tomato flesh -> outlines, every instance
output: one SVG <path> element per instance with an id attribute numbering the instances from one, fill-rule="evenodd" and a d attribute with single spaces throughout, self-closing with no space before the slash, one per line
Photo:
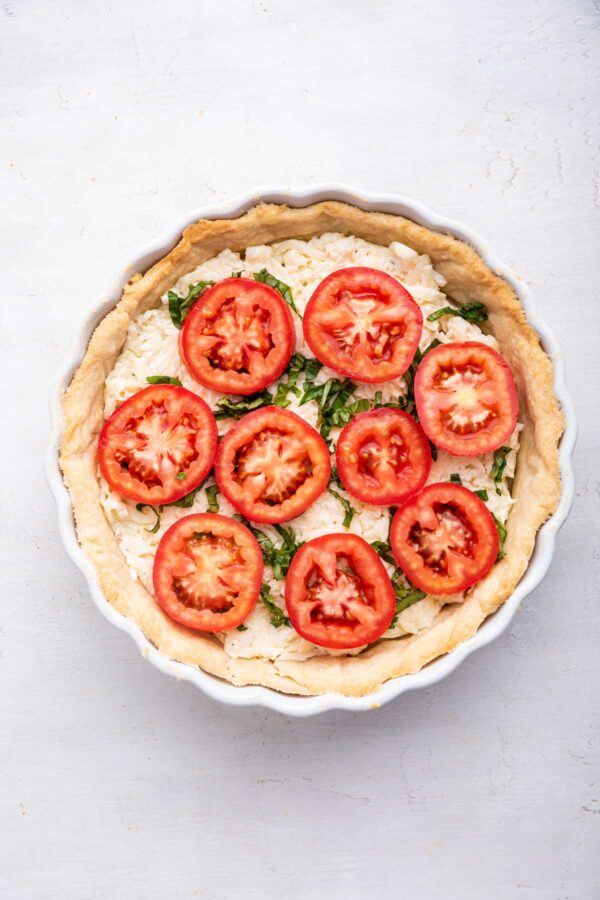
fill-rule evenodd
<path id="1" fill-rule="evenodd" d="M 331 471 L 330 455 L 324 440 L 308 423 L 290 411 L 276 407 L 266 407 L 249 413 L 233 426 L 221 441 L 215 464 L 215 473 L 220 490 L 244 516 L 256 522 L 277 523 L 286 521 L 302 513 L 327 487 Z"/>
<path id="2" fill-rule="evenodd" d="M 310 541 L 303 545 L 293 558 L 286 578 L 285 601 L 290 621 L 297 632 L 307 640 L 320 646 L 338 649 L 350 649 L 370 643 L 378 638 L 389 628 L 395 612 L 395 593 L 387 572 L 376 552 L 359 536 L 352 534 L 331 534 Z"/>
<path id="3" fill-rule="evenodd" d="M 359 414 L 345 426 L 339 437 L 336 450 L 336 462 L 341 481 L 348 492 L 364 502 L 379 505 L 387 505 L 399 503 L 421 488 L 426 482 L 431 464 L 431 453 L 429 443 L 422 429 L 406 412 L 391 408 L 383 408 Z"/>
<path id="4" fill-rule="evenodd" d="M 319 284 L 306 307 L 303 323 L 305 337 L 314 354 L 322 363 L 355 380 L 370 383 L 381 383 L 400 376 L 408 369 L 417 348 L 422 330 L 422 312 L 406 289 L 393 277 L 381 271 L 364 267 L 352 267 L 333 272 Z"/>
<path id="5" fill-rule="evenodd" d="M 497 529 L 491 514 L 485 505 L 473 492 L 462 486 L 451 483 L 430 484 L 408 500 L 397 510 L 392 523 L 390 538 L 392 549 L 400 567 L 413 584 L 422 590 L 435 595 L 443 595 L 462 591 L 482 578 L 493 566 L 498 554 L 499 540 Z"/>
<path id="6" fill-rule="evenodd" d="M 475 456 L 498 449 L 510 438 L 518 419 L 518 400 L 514 378 L 507 364 L 497 351 L 480 342 L 445 343 L 428 352 L 418 367 L 415 379 L 415 400 L 420 421 L 426 434 L 438 447 L 458 456 Z"/>
<path id="7" fill-rule="evenodd" d="M 125 498 L 149 504 L 163 504 L 179 499 L 201 484 L 212 467 L 217 445 L 217 428 L 213 414 L 201 398 L 181 387 L 169 385 L 153 385 L 135 394 L 119 406 L 105 424 L 100 434 L 98 446 L 98 460 L 101 472 L 111 488 Z"/>
<path id="8" fill-rule="evenodd" d="M 196 514 L 181 518 L 165 532 L 158 547 L 153 568 L 153 584 L 158 603 L 169 616 L 188 628 L 210 632 L 219 632 L 236 627 L 244 621 L 256 605 L 263 573 L 263 561 L 259 545 L 249 529 L 235 520 L 215 514 Z"/>
<path id="9" fill-rule="evenodd" d="M 261 390 L 278 378 L 286 368 L 293 350 L 294 332 L 290 311 L 279 293 L 267 285 L 245 278 L 228 278 L 207 289 L 193 306 L 184 321 L 180 336 L 180 350 L 184 363 L 192 375 L 200 384 L 223 393 L 247 395 Z"/>

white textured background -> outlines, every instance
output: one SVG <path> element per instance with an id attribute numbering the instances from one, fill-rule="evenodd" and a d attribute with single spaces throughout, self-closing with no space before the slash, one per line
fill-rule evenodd
<path id="1" fill-rule="evenodd" d="M 596 900 L 600 896 L 599 653 L 600 333 L 598 312 L 600 11 L 592 0 L 297 0 L 238 2 L 103 0 L 1 0 L 0 7 L 2 442 L 0 661 L 0 897 L 4 900 L 154 900 L 256 898 L 407 898 L 411 900 Z M 561 340 L 581 424 L 577 454 L 577 499 L 550 573 L 503 637 L 465 662 L 447 681 L 373 713 L 292 721 L 266 711 L 220 708 L 193 688 L 162 676 L 91 605 L 82 578 L 63 553 L 42 468 L 48 388 L 85 311 L 137 250 L 195 207 L 234 196 L 264 182 L 308 184 L 331 180 L 410 195 L 480 231 L 500 257 L 529 279 L 543 314 Z"/>

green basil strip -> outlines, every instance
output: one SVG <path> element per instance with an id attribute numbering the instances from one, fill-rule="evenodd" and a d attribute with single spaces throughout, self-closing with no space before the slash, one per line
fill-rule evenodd
<path id="1" fill-rule="evenodd" d="M 178 378 L 162 375 L 155 376 L 150 376 L 146 378 L 147 383 L 152 385 L 159 384 L 168 384 L 177 386 L 182 387 L 182 382 Z"/>
<path id="2" fill-rule="evenodd" d="M 355 510 L 349 501 L 331 488 L 328 488 L 328 492 L 338 500 L 342 506 L 345 512 L 343 523 L 343 527 L 347 529 L 350 525 L 354 516 Z"/>
<path id="3" fill-rule="evenodd" d="M 155 514 L 156 518 L 155 525 L 151 528 L 144 529 L 149 533 L 157 533 L 159 529 L 161 522 L 161 517 L 162 507 L 159 506 L 158 508 L 152 505 L 143 503 L 137 503 L 135 509 L 141 512 L 147 508 L 151 510 Z"/>
<path id="4" fill-rule="evenodd" d="M 218 486 L 216 484 L 206 488 L 205 491 L 208 503 L 208 510 L 212 513 L 219 513 L 219 503 L 217 497 L 219 490 Z"/>
<path id="5" fill-rule="evenodd" d="M 300 314 L 294 302 L 292 292 L 289 286 L 268 272 L 267 268 L 263 268 L 257 273 L 253 275 L 255 281 L 266 284 L 279 292 L 285 301 L 297 315 L 301 318 Z"/>
<path id="6" fill-rule="evenodd" d="M 186 297 L 181 297 L 172 291 L 168 291 L 168 305 L 169 311 L 172 321 L 176 328 L 181 329 L 184 320 L 192 306 L 201 295 L 207 287 L 214 285 L 215 281 L 201 281 L 195 284 L 190 284 Z"/>
<path id="7" fill-rule="evenodd" d="M 270 617 L 270 621 L 273 627 L 278 628 L 282 625 L 291 626 L 290 620 L 274 601 L 272 600 L 270 587 L 265 583 L 263 583 L 260 589 L 260 597 L 268 612 Z"/>
<path id="8" fill-rule="evenodd" d="M 499 540 L 499 550 L 497 560 L 500 560 L 505 557 L 504 545 L 507 534 L 507 530 L 503 523 L 498 519 L 494 513 L 491 513 L 495 523 L 498 532 Z"/>
<path id="9" fill-rule="evenodd" d="M 502 447 L 495 451 L 493 464 L 489 475 L 496 484 L 496 493 L 499 494 L 501 493 L 499 486 L 505 470 L 507 461 L 507 455 L 510 451 L 510 448 L 506 447 Z"/>
<path id="10" fill-rule="evenodd" d="M 480 302 L 472 302 L 457 307 L 447 306 L 440 309 L 431 314 L 427 318 L 428 321 L 432 322 L 437 320 L 443 316 L 458 316 L 470 322 L 475 323 L 486 321 L 489 317 L 485 305 Z"/>
<path id="11" fill-rule="evenodd" d="M 227 398 L 218 401 L 216 410 L 214 414 L 216 420 L 230 418 L 239 419 L 248 412 L 263 407 L 273 405 L 273 397 L 269 391 L 265 389 L 259 393 L 245 397 Z"/>

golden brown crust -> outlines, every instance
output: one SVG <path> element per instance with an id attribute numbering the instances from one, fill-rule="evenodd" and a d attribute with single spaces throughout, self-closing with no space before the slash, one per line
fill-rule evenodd
<path id="1" fill-rule="evenodd" d="M 359 696 L 375 691 L 390 678 L 415 672 L 473 635 L 484 620 L 508 598 L 528 565 L 538 528 L 557 507 L 561 489 L 557 446 L 565 424 L 553 390 L 553 368 L 513 291 L 502 278 L 494 274 L 472 248 L 449 235 L 434 232 L 407 219 L 383 213 L 368 213 L 343 203 L 328 201 L 301 209 L 261 204 L 235 220 L 202 220 L 188 227 L 176 247 L 143 275 L 137 275 L 128 283 L 116 308 L 100 322 L 64 398 L 64 433 L 60 450 L 61 467 L 71 495 L 79 540 L 97 573 L 105 597 L 114 608 L 137 623 L 149 640 L 167 657 L 199 667 L 236 685 L 259 684 L 287 693 L 316 694 L 332 691 Z M 384 246 L 397 240 L 430 257 L 435 267 L 447 280 L 446 292 L 460 302 L 483 301 L 489 312 L 489 330 L 495 335 L 517 381 L 524 426 L 512 496 L 525 501 L 512 507 L 506 545 L 507 556 L 468 594 L 464 604 L 443 607 L 430 627 L 420 634 L 386 641 L 354 657 L 315 657 L 305 661 L 276 661 L 230 658 L 214 637 L 190 632 L 166 617 L 151 595 L 131 575 L 101 507 L 96 472 L 96 442 L 103 423 L 103 385 L 122 348 L 131 319 L 159 303 L 161 296 L 182 276 L 226 248 L 234 250 L 293 237 L 309 237 L 329 231 L 351 234 Z"/>

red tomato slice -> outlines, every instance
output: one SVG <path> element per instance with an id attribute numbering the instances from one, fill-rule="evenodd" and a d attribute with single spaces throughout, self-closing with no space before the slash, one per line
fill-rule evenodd
<path id="1" fill-rule="evenodd" d="M 278 292 L 267 285 L 245 278 L 228 278 L 207 289 L 193 306 L 185 319 L 180 335 L 180 348 L 183 361 L 193 377 L 202 385 L 223 393 L 247 395 L 261 390 L 278 378 L 288 365 L 294 346 L 294 330 L 290 310 Z"/>
<path id="2" fill-rule="evenodd" d="M 299 515 L 327 488 L 331 470 L 330 454 L 324 440 L 308 423 L 292 412 L 276 407 L 265 407 L 249 413 L 230 429 L 220 443 L 215 466 L 215 474 L 220 490 L 237 509 L 250 520 L 267 523 L 280 523 Z"/>
<path id="3" fill-rule="evenodd" d="M 162 384 L 151 386 L 136 393 L 119 406 L 105 424 L 99 437 L 98 460 L 101 472 L 111 488 L 125 498 L 148 504 L 165 504 L 180 499 L 202 483 L 212 466 L 217 446 L 217 428 L 213 414 L 201 398 L 181 387 Z"/>
<path id="4" fill-rule="evenodd" d="M 461 591 L 473 584 L 490 571 L 498 555 L 499 545 L 498 533 L 492 515 L 482 501 L 467 488 L 451 483 L 430 484 L 399 508 L 393 519 L 390 536 L 392 549 L 400 567 L 414 585 L 425 592 L 437 595 L 450 594 Z"/>
<path id="5" fill-rule="evenodd" d="M 320 646 L 339 649 L 350 649 L 370 643 L 380 637 L 389 627 L 395 613 L 395 593 L 387 572 L 376 552 L 359 536 L 352 534 L 330 534 L 310 541 L 303 545 L 293 558 L 286 578 L 285 601 L 290 620 L 295 630 L 307 640 Z"/>
<path id="6" fill-rule="evenodd" d="M 248 528 L 233 519 L 214 514 L 196 514 L 181 518 L 164 533 L 156 553 L 153 571 L 154 590 L 158 603 L 169 616 L 181 624 L 196 630 L 211 632 L 219 632 L 236 627 L 246 619 L 256 605 L 263 576 L 263 558 L 258 543 Z"/>
<path id="7" fill-rule="evenodd" d="M 382 408 L 359 414 L 343 428 L 338 440 L 336 451 L 336 462 L 340 478 L 347 491 L 364 502 L 379 505 L 387 505 L 399 503 L 423 487 L 428 477 L 431 464 L 431 453 L 428 440 L 420 426 L 405 412 L 391 408 Z"/>
<path id="8" fill-rule="evenodd" d="M 518 398 L 514 379 L 510 369 L 500 354 L 485 344 L 477 342 L 443 344 L 428 352 L 418 366 L 414 382 L 416 404 L 419 418 L 425 432 L 434 444 L 451 454 L 459 456 L 475 456 L 500 448 L 510 437 L 518 420 Z"/>
<path id="9" fill-rule="evenodd" d="M 362 382 L 375 383 L 386 382 L 403 374 L 412 362 L 421 335 L 423 317 L 419 307 L 405 288 L 391 276 L 381 271 L 364 267 L 341 269 L 329 275 L 317 287 L 307 305 L 303 321 L 305 338 L 316 357 L 324 364 L 349 377 Z"/>

